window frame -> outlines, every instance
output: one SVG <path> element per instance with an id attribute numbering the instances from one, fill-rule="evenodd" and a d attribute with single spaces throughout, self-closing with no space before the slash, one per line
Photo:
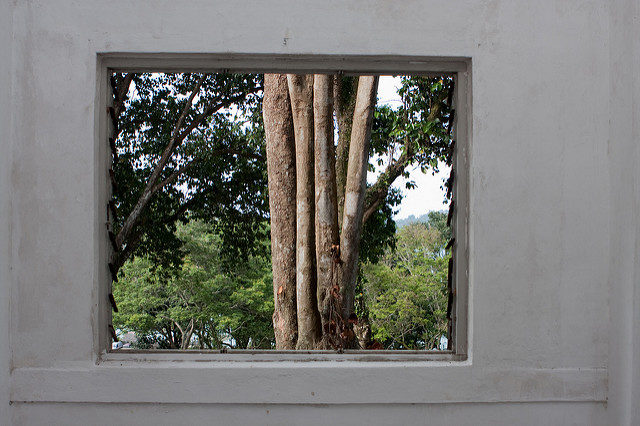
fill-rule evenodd
<path id="1" fill-rule="evenodd" d="M 369 56 L 239 54 L 182 54 L 102 53 L 97 56 L 95 148 L 96 163 L 95 184 L 96 197 L 95 218 L 97 240 L 93 331 L 96 362 L 157 361 L 199 361 L 252 362 L 306 361 L 405 362 L 428 361 L 468 361 L 470 356 L 469 326 L 470 322 L 469 235 L 469 153 L 471 129 L 471 59 L 459 57 Z M 107 205 L 110 198 L 110 188 L 108 175 L 111 159 L 109 147 L 110 120 L 107 109 L 112 100 L 109 77 L 113 71 L 128 72 L 165 72 L 328 73 L 396 75 L 432 75 L 452 74 L 455 79 L 454 105 L 455 109 L 454 137 L 455 147 L 452 168 L 456 171 L 453 186 L 454 209 L 452 219 L 454 266 L 452 274 L 453 304 L 452 311 L 451 350 L 440 351 L 358 350 L 331 351 L 231 350 L 111 350 L 111 332 L 112 308 L 109 298 L 112 283 L 107 265 L 110 247 L 106 226 L 108 220 Z"/>

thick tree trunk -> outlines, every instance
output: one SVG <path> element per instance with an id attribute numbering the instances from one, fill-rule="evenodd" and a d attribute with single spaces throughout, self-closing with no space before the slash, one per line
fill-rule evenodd
<path id="1" fill-rule="evenodd" d="M 358 80 L 337 78 L 339 87 L 334 88 L 334 78 L 325 75 L 307 76 L 290 75 L 286 77 L 266 74 L 263 110 L 267 143 L 275 303 L 274 322 L 277 349 L 302 349 L 358 347 L 352 319 L 364 208 L 371 128 L 378 78 L 365 75 Z M 333 141 L 334 124 L 333 119 L 334 105 L 340 132 L 337 153 Z M 351 93 L 357 85 L 357 94 Z"/>
<path id="2" fill-rule="evenodd" d="M 287 79 L 285 75 L 265 74 L 263 108 L 263 114 L 266 137 L 266 144 L 271 230 L 272 260 L 274 296 L 275 305 L 273 321 L 277 349 L 295 349 L 297 340 L 296 275 L 296 161 L 292 115 L 288 94 Z"/>
<path id="3" fill-rule="evenodd" d="M 296 152 L 296 201 L 297 231 L 296 256 L 297 260 L 296 281 L 298 328 L 298 336 L 297 349 L 314 349 L 321 336 L 320 320 L 317 308 L 316 286 L 315 228 L 314 223 L 315 211 L 314 188 L 314 156 L 313 75 L 297 75 L 291 74 L 287 76 L 293 117 Z"/>
<path id="4" fill-rule="evenodd" d="M 337 255 L 336 251 L 339 241 L 336 184 L 333 112 L 333 77 L 326 75 L 316 75 L 314 83 L 314 101 L 315 168 L 316 238 L 317 277 L 317 296 L 323 334 L 330 330 L 329 322 L 332 315 L 333 302 L 331 298 L 333 285 L 337 284 Z M 327 339 L 323 339 L 321 346 L 325 349 L 329 347 Z"/>
<path id="5" fill-rule="evenodd" d="M 344 199 L 349 153 L 349 146 L 350 142 L 357 89 L 358 85 L 358 78 L 351 76 L 345 76 L 337 75 L 334 80 L 334 103 L 336 119 L 338 130 L 338 141 L 335 159 L 338 214 L 338 227 L 342 226 Z"/>
<path id="6" fill-rule="evenodd" d="M 340 247 L 342 255 L 341 280 L 343 300 L 343 319 L 349 319 L 354 309 L 354 299 L 357 276 L 365 193 L 366 189 L 366 177 L 369 155 L 369 147 L 373 114 L 376 99 L 378 76 L 361 76 L 359 79 L 357 95 L 353 118 L 347 175 Z"/>

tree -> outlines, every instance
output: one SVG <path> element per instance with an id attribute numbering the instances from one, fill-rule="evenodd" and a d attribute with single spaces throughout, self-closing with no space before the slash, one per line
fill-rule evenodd
<path id="1" fill-rule="evenodd" d="M 186 221 L 187 217 L 205 220 L 213 224 L 225 244 L 229 258 L 245 258 L 261 245 L 252 244 L 264 234 L 263 222 L 267 216 L 266 171 L 264 165 L 264 145 L 259 111 L 263 79 L 259 75 L 219 74 L 130 74 L 113 75 L 114 103 L 111 109 L 114 131 L 110 140 L 113 156 L 113 165 L 110 171 L 113 185 L 113 198 L 110 204 L 111 240 L 114 253 L 110 266 L 113 278 L 117 279 L 118 270 L 133 254 L 148 255 L 157 263 L 166 266 L 180 262 L 180 243 L 175 234 L 176 220 Z"/>
<path id="2" fill-rule="evenodd" d="M 273 300 L 271 296 L 271 274 L 269 261 L 259 256 L 251 256 L 231 273 L 225 270 L 221 253 L 224 249 L 220 237 L 211 226 L 201 221 L 191 221 L 184 225 L 178 224 L 175 237 L 180 241 L 183 255 L 180 266 L 157 266 L 148 255 L 135 257 L 123 265 L 120 281 L 114 284 L 114 294 L 119 302 L 119 312 L 113 315 L 114 326 L 122 330 L 133 331 L 143 345 L 157 345 L 162 348 L 185 349 L 192 347 L 205 349 L 234 348 L 272 348 L 274 341 L 271 320 L 273 309 Z M 269 244 L 262 240 L 261 245 Z"/>
<path id="3" fill-rule="evenodd" d="M 430 212 L 428 223 L 412 223 L 399 230 L 395 249 L 386 251 L 379 263 L 363 263 L 362 298 L 366 309 L 367 321 L 371 326 L 371 338 L 381 343 L 380 348 L 391 349 L 435 349 L 441 336 L 446 335 L 448 323 L 446 316 L 447 304 L 447 265 L 451 254 L 445 249 L 448 239 L 446 233 L 446 216 L 441 212 Z"/>
<path id="4" fill-rule="evenodd" d="M 444 77 L 439 79 L 412 77 L 403 79 L 403 107 L 396 111 L 389 108 L 375 109 L 377 76 L 362 76 L 357 79 L 319 75 L 265 75 L 263 112 L 268 166 L 272 241 L 275 310 L 273 318 L 277 347 L 281 349 L 302 349 L 358 347 L 352 325 L 358 321 L 355 315 L 355 293 L 358 277 L 363 224 L 370 220 L 390 196 L 391 184 L 413 164 L 418 164 L 424 169 L 437 167 L 439 159 L 450 163 L 450 131 L 453 118 L 451 105 L 453 79 Z M 372 154 L 388 157 L 388 164 L 374 185 L 367 187 L 366 176 Z M 333 142 L 333 113 L 337 118 L 339 136 L 337 146 Z M 372 135 L 375 114 L 376 127 Z"/>

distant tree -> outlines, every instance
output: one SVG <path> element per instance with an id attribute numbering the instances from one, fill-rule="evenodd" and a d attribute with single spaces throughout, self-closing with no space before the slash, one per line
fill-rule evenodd
<path id="1" fill-rule="evenodd" d="M 447 329 L 446 311 L 447 307 L 447 265 L 450 254 L 444 250 L 447 239 L 442 230 L 441 224 L 443 213 L 433 212 L 429 215 L 432 221 L 407 225 L 398 231 L 395 249 L 389 249 L 381 258 L 379 263 L 364 263 L 362 267 L 362 293 L 363 307 L 366 311 L 364 316 L 371 328 L 371 337 L 381 344 L 380 348 L 391 349 L 432 349 L 437 346 L 440 336 L 446 335 Z"/>
<path id="2" fill-rule="evenodd" d="M 419 223 L 421 222 L 428 223 L 432 226 L 437 226 L 438 228 L 443 234 L 446 238 L 450 235 L 450 231 L 447 229 L 446 222 L 448 212 L 443 210 L 439 211 L 431 211 L 425 214 L 419 216 L 411 215 L 405 218 L 395 220 L 397 228 L 401 228 L 407 225 L 414 223 Z"/>
<path id="3" fill-rule="evenodd" d="M 113 315 L 114 327 L 124 331 L 133 331 L 146 346 L 156 344 L 161 348 L 184 349 L 192 348 L 217 349 L 222 347 L 237 348 L 272 348 L 274 341 L 271 319 L 273 305 L 270 263 L 263 257 L 250 256 L 246 262 L 239 263 L 231 273 L 223 267 L 221 239 L 211 226 L 199 221 L 191 221 L 185 225 L 177 224 L 176 237 L 181 243 L 182 258 L 179 266 L 158 266 L 147 256 L 138 256 L 125 263 L 120 273 L 120 280 L 114 284 L 114 294 L 118 301 L 119 312 Z M 267 240 L 259 243 L 267 246 Z"/>
<path id="4" fill-rule="evenodd" d="M 452 236 L 451 228 L 447 224 L 447 218 L 448 212 L 442 211 L 430 211 L 427 215 L 427 219 L 420 221 L 426 224 L 429 229 L 433 229 L 437 231 L 439 235 L 439 237 L 436 242 L 440 248 L 444 248 L 451 238 Z"/>

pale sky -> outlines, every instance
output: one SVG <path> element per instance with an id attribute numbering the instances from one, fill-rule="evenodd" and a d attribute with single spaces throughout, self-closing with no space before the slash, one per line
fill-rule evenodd
<path id="1" fill-rule="evenodd" d="M 400 205 L 395 219 L 402 219 L 412 215 L 417 217 L 427 213 L 432 210 L 446 210 L 448 207 L 443 203 L 445 194 L 441 187 L 444 183 L 443 179 L 448 178 L 450 171 L 449 167 L 442 165 L 440 168 L 440 172 L 434 175 L 429 171 L 425 174 L 417 167 L 410 171 L 410 175 L 409 180 L 413 180 L 418 187 L 408 191 L 405 186 L 407 179 L 400 177 L 395 181 L 393 187 L 400 189 L 405 196 Z M 382 76 L 380 78 L 378 92 L 378 105 L 389 104 L 393 109 L 401 103 L 397 90 L 400 85 L 400 77 Z M 368 179 L 369 183 L 375 181 L 376 175 L 369 172 Z"/>

